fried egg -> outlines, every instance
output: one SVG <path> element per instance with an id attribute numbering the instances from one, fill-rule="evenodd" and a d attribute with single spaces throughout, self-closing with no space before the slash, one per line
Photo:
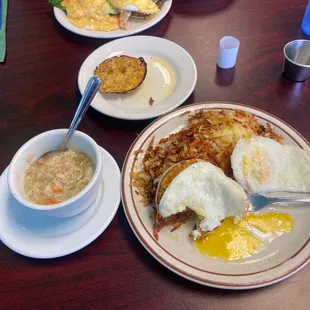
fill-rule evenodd
<path id="1" fill-rule="evenodd" d="M 272 192 L 280 191 L 303 192 L 310 191 L 310 157 L 306 152 L 297 146 L 287 145 L 283 145 L 271 139 L 262 137 L 255 137 L 250 139 L 240 139 L 236 145 L 231 156 L 231 164 L 236 181 L 247 191 L 252 192 Z"/>
<path id="2" fill-rule="evenodd" d="M 179 173 L 172 181 L 165 191 L 158 205 L 158 210 L 161 216 L 165 218 L 184 211 L 188 208 L 195 212 L 199 219 L 198 226 L 192 233 L 195 239 L 200 236 L 201 231 L 211 231 L 215 228 L 221 225 L 221 221 L 230 216 L 236 216 L 240 218 L 244 215 L 247 197 L 241 186 L 231 179 L 227 177 L 221 169 L 208 162 L 197 162 L 189 166 Z"/>

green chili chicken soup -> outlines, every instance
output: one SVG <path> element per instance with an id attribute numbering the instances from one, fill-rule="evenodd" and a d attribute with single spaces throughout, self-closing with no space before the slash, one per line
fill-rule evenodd
<path id="1" fill-rule="evenodd" d="M 25 172 L 24 183 L 24 189 L 27 196 L 32 202 L 43 205 L 56 204 L 71 198 L 80 192 L 85 188 L 92 178 L 94 173 L 94 166 L 92 160 L 89 156 L 77 149 L 73 148 L 70 148 L 65 151 L 57 151 L 51 152 L 43 156 L 31 164 Z"/>

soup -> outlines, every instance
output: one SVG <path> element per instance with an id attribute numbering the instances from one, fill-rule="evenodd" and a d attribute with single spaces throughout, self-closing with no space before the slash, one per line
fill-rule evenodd
<path id="1" fill-rule="evenodd" d="M 66 200 L 74 196 L 80 192 L 85 188 L 92 178 L 94 173 L 94 166 L 90 157 L 77 149 L 71 148 L 65 151 L 55 151 L 47 154 L 31 164 L 25 172 L 24 183 L 24 189 L 27 196 L 32 202 L 43 205 L 47 205 L 56 204 Z"/>

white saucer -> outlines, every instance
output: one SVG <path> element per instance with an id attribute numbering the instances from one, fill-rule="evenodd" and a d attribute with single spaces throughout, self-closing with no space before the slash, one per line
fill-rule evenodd
<path id="1" fill-rule="evenodd" d="M 86 58 L 80 69 L 78 77 L 78 84 L 80 92 L 83 93 L 90 77 L 94 76 L 94 71 L 97 66 L 106 59 L 114 56 L 125 55 L 135 57 L 143 57 L 147 64 L 147 75 L 141 86 L 132 92 L 127 94 L 106 94 L 98 93 L 90 105 L 98 111 L 109 116 L 122 119 L 134 120 L 138 120 L 154 118 L 179 106 L 190 96 L 195 87 L 197 79 L 197 69 L 194 61 L 187 51 L 180 46 L 166 39 L 150 36 L 135 36 L 112 41 L 98 48 Z M 165 81 L 175 81 L 175 86 L 169 92 L 165 86 L 161 84 L 161 78 Z M 167 90 L 167 96 L 157 101 L 156 96 L 160 93 L 165 93 Z M 163 67 L 154 62 L 156 58 L 168 67 Z M 152 106 L 149 103 L 151 97 L 155 98 L 155 102 Z"/>
<path id="2" fill-rule="evenodd" d="M 69 218 L 56 218 L 47 216 L 25 207 L 15 200 L 11 194 L 7 182 L 7 177 L 8 167 L 3 173 L 0 178 L 0 194 L 1 198 L 0 209 L 0 240 L 7 246 L 14 251 L 25 256 L 42 259 L 59 257 L 67 255 L 82 249 L 96 239 L 108 226 L 114 217 L 119 206 L 120 200 L 120 171 L 118 166 L 114 159 L 107 151 L 100 147 L 102 154 L 103 169 L 102 176 L 102 185 L 95 201 L 89 208 L 79 215 Z"/>

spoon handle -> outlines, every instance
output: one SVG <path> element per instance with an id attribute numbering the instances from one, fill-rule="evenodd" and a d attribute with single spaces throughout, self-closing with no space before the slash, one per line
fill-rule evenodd
<path id="1" fill-rule="evenodd" d="M 83 94 L 80 102 L 73 119 L 71 123 L 68 131 L 66 135 L 63 143 L 60 148 L 62 150 L 66 149 L 68 143 L 74 132 L 78 126 L 81 120 L 84 116 L 90 105 L 94 97 L 98 91 L 100 86 L 102 82 L 100 78 L 92 76 L 89 80 L 86 86 L 85 90 Z"/>
<path id="2" fill-rule="evenodd" d="M 268 204 L 274 203 L 289 202 L 305 202 L 310 201 L 310 194 L 308 193 L 303 193 L 305 194 L 298 197 L 294 197 L 280 198 L 267 198 L 268 200 Z"/>

